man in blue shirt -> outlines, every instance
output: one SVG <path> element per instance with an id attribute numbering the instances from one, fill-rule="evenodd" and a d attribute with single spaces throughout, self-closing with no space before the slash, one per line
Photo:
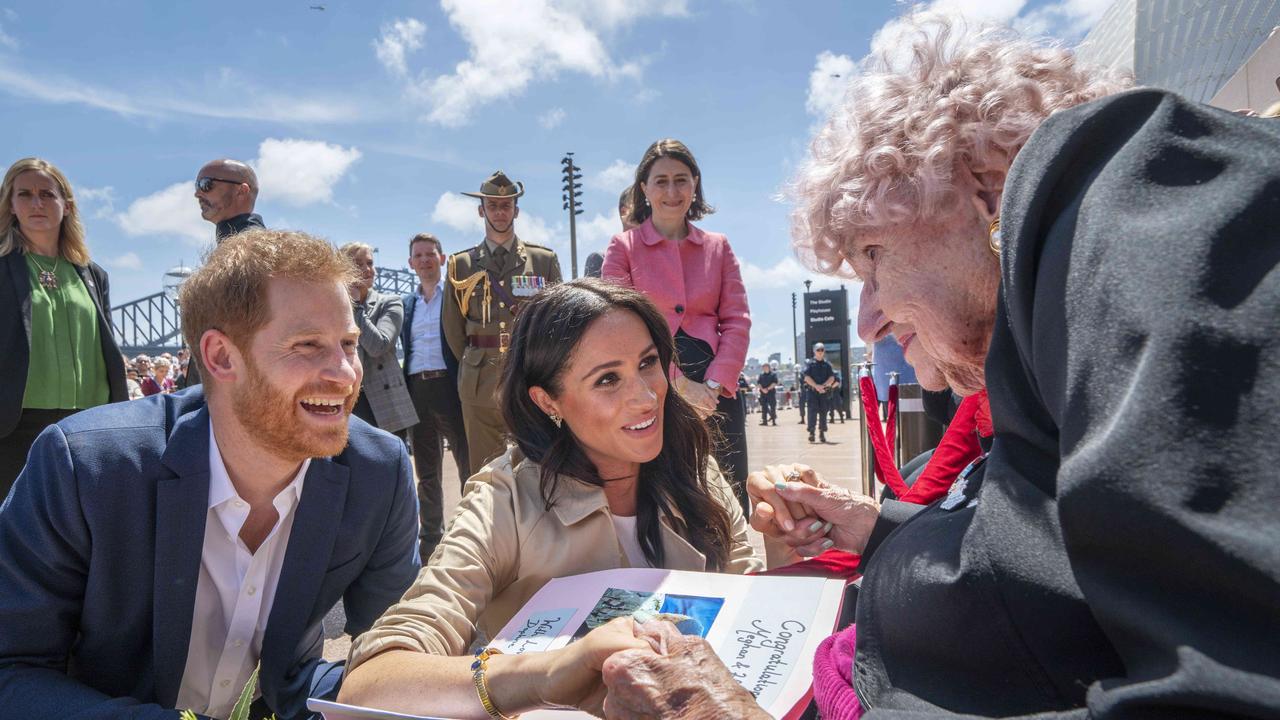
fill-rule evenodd
<path id="1" fill-rule="evenodd" d="M 411 238 L 409 264 L 421 280 L 418 290 L 403 297 L 405 315 L 401 333 L 406 379 L 419 421 L 410 431 L 417 476 L 420 514 L 420 552 L 425 563 L 443 535 L 442 437 L 448 441 L 462 483 L 469 478 L 469 455 L 458 391 L 458 365 L 442 333 L 441 316 L 446 288 L 441 276 L 441 268 L 445 260 L 440 240 L 427 232 Z"/>

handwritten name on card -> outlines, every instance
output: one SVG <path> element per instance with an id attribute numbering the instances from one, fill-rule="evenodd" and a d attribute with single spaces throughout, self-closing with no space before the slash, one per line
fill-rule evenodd
<path id="1" fill-rule="evenodd" d="M 502 649 L 505 654 L 520 654 L 545 651 L 550 643 L 555 639 L 576 611 L 574 608 L 543 611 L 531 614 Z"/>

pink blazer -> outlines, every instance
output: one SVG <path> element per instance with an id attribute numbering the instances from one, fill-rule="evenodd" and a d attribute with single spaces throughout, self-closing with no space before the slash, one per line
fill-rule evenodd
<path id="1" fill-rule="evenodd" d="M 724 395 L 732 397 L 746 359 L 751 321 L 746 293 L 738 263 L 725 235 L 703 231 L 690 223 L 687 239 L 676 244 L 658 233 L 649 220 L 641 225 L 613 237 L 604 255 L 602 277 L 644 291 L 664 314 L 673 334 L 682 327 L 687 335 L 707 341 L 716 355 L 705 377 L 719 381 Z"/>

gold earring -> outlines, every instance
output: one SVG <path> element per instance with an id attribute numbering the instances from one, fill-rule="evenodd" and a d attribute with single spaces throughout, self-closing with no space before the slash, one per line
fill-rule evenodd
<path id="1" fill-rule="evenodd" d="M 548 416 L 552 423 L 559 429 L 562 425 L 563 419 L 557 414 L 553 413 L 549 413 Z"/>
<path id="2" fill-rule="evenodd" d="M 998 214 L 992 221 L 989 227 L 989 248 L 997 258 L 1000 256 L 1002 244 L 1000 221 Z"/>

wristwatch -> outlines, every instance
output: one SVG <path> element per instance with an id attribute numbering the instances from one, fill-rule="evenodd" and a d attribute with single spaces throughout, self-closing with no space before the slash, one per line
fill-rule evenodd
<path id="1" fill-rule="evenodd" d="M 718 382 L 712 379 L 708 379 L 705 383 L 706 386 L 712 390 L 718 393 L 721 389 L 722 385 Z"/>

